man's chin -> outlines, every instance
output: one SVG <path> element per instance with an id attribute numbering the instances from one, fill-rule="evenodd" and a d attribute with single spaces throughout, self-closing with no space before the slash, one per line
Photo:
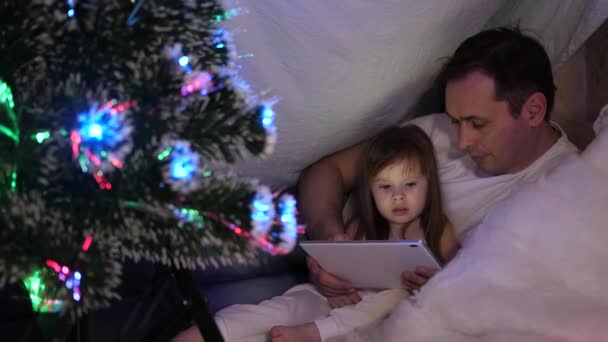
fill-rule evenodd
<path id="1" fill-rule="evenodd" d="M 475 163 L 478 169 L 479 170 L 484 173 L 490 175 L 499 175 L 504 173 L 501 169 L 489 162 L 487 158 L 483 158 L 478 160 L 474 160 Z"/>

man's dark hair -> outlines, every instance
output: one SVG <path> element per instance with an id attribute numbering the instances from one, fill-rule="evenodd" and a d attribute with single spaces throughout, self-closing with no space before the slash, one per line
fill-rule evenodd
<path id="1" fill-rule="evenodd" d="M 549 116 L 553 107 L 556 88 L 554 84 L 550 60 L 545 50 L 539 41 L 522 33 L 518 28 L 498 28 L 483 31 L 465 40 L 457 49 L 441 70 L 437 78 L 437 85 L 444 90 L 447 82 L 463 78 L 472 72 L 479 71 L 495 80 L 495 100 L 507 100 L 512 116 L 517 117 L 520 113 L 523 105 L 529 96 L 536 91 L 541 92 L 546 97 L 547 105 L 545 119 L 549 121 Z"/>

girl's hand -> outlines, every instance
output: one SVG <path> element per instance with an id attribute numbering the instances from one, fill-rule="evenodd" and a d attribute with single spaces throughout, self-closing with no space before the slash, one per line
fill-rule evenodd
<path id="1" fill-rule="evenodd" d="M 362 300 L 361 299 L 358 293 L 354 291 L 354 293 L 347 295 L 328 297 L 327 298 L 328 303 L 332 309 L 339 308 L 345 306 L 355 304 Z"/>
<path id="2" fill-rule="evenodd" d="M 417 290 L 425 284 L 438 270 L 434 268 L 428 267 L 420 266 L 415 268 L 415 272 L 407 271 L 402 272 L 402 283 L 405 288 L 410 292 Z"/>

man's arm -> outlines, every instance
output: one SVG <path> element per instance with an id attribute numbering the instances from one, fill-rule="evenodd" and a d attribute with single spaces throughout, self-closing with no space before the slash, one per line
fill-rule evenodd
<path id="1" fill-rule="evenodd" d="M 359 143 L 325 157 L 311 165 L 302 172 L 299 181 L 299 204 L 300 216 L 307 225 L 307 230 L 311 239 L 326 240 L 345 232 L 342 217 L 342 212 L 345 201 L 345 195 L 355 187 L 357 174 L 358 164 L 363 153 L 363 144 Z"/>
<path id="2" fill-rule="evenodd" d="M 344 240 L 348 239 L 342 218 L 345 194 L 353 189 L 356 183 L 357 167 L 363 151 L 363 144 L 357 144 L 328 156 L 316 162 L 303 171 L 299 181 L 299 211 L 304 223 L 306 223 L 309 236 L 313 239 L 334 240 Z M 310 280 L 322 294 L 328 297 L 340 297 L 343 305 L 354 304 L 362 300 L 349 281 L 341 279 L 326 271 L 313 259 L 309 257 L 307 263 L 310 273 Z"/>

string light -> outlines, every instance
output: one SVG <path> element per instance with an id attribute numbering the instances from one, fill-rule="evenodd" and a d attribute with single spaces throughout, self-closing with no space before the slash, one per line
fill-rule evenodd
<path id="1" fill-rule="evenodd" d="M 48 139 L 52 136 L 51 135 L 49 131 L 42 131 L 32 135 L 32 138 L 36 140 L 37 142 L 41 144 L 42 143 L 47 139 Z"/>
<path id="2" fill-rule="evenodd" d="M 120 160 L 130 152 L 131 145 L 127 142 L 132 128 L 129 124 L 126 111 L 136 105 L 136 101 L 118 104 L 112 99 L 99 108 L 91 107 L 88 112 L 80 114 L 77 119 L 78 123 L 77 127 L 70 132 L 70 137 L 73 159 L 78 161 L 79 166 L 83 172 L 91 172 L 101 190 L 109 190 L 113 187 L 103 173 L 111 171 L 115 168 L 122 168 L 124 163 Z"/>
<path id="3" fill-rule="evenodd" d="M 189 63 L 189 57 L 184 55 L 183 55 L 178 58 L 178 63 L 184 70 L 186 74 L 190 74 L 192 71 L 192 70 Z"/>
<path id="4" fill-rule="evenodd" d="M 58 274 L 58 278 L 65 283 L 66 288 L 72 290 L 72 298 L 76 301 L 80 301 L 81 297 L 80 286 L 82 278 L 82 274 L 76 269 L 77 265 L 71 270 L 67 265 L 60 265 L 58 262 L 51 259 L 46 259 L 46 265 Z M 88 251 L 92 243 L 93 239 L 92 235 L 87 235 L 81 247 L 81 251 L 78 259 L 81 259 L 84 253 Z"/>
<path id="5" fill-rule="evenodd" d="M 214 46 L 218 49 L 222 49 L 225 48 L 225 42 L 229 40 L 230 36 L 228 32 L 222 28 L 218 28 L 215 32 L 214 34 L 214 38 L 213 42 Z"/>
<path id="6" fill-rule="evenodd" d="M 289 251 L 294 248 L 297 238 L 298 230 L 296 202 L 295 198 L 289 194 L 284 194 L 279 200 L 279 217 L 283 229 L 279 236 L 281 240 L 281 248 Z"/>
<path id="7" fill-rule="evenodd" d="M 273 220 L 275 216 L 275 210 L 273 200 L 273 196 L 269 188 L 265 186 L 258 186 L 251 204 L 251 212 L 250 216 L 252 227 L 252 231 L 251 233 L 254 238 L 258 239 L 266 236 L 272 226 Z"/>
<path id="8" fill-rule="evenodd" d="M 212 88 L 213 85 L 212 80 L 212 74 L 208 72 L 202 72 L 197 74 L 194 78 L 190 78 L 185 85 L 181 87 L 181 95 L 186 96 L 195 92 L 203 91 L 201 92 L 206 94 L 208 90 Z"/>
<path id="9" fill-rule="evenodd" d="M 272 107 L 277 100 L 273 98 L 273 100 L 268 101 L 261 106 L 259 111 L 260 119 L 260 123 L 265 130 L 266 136 L 266 145 L 264 149 L 264 154 L 270 154 L 274 148 L 277 138 L 277 129 L 275 125 L 274 126 L 275 113 Z"/>
<path id="10" fill-rule="evenodd" d="M 217 23 L 218 22 L 226 20 L 228 20 L 242 14 L 247 13 L 247 10 L 243 8 L 233 8 L 231 9 L 225 10 L 222 14 L 216 15 L 215 19 Z"/>
<path id="11" fill-rule="evenodd" d="M 23 283 L 27 290 L 29 295 L 32 306 L 32 309 L 36 312 L 58 312 L 62 310 L 63 304 L 62 300 L 52 299 L 45 299 L 44 296 L 46 286 L 44 285 L 41 274 L 41 270 L 35 270 L 31 275 L 23 280 Z"/>
<path id="12" fill-rule="evenodd" d="M 264 105 L 262 108 L 261 115 L 262 124 L 264 128 L 268 128 L 272 126 L 273 126 L 275 116 L 275 112 L 273 111 L 272 107 L 268 105 Z"/>
<path id="13" fill-rule="evenodd" d="M 163 169 L 163 177 L 166 183 L 168 183 L 174 191 L 185 194 L 200 188 L 201 183 L 198 176 L 202 173 L 201 159 L 200 155 L 195 151 L 191 150 L 190 143 L 183 140 L 178 140 L 170 145 L 169 157 L 169 162 Z M 160 160 L 167 158 L 166 152 L 169 147 L 165 147 L 157 157 Z"/>
<path id="14" fill-rule="evenodd" d="M 174 215 L 178 221 L 178 227 L 182 227 L 186 224 L 191 224 L 198 228 L 204 228 L 205 223 L 204 221 L 204 217 L 200 214 L 198 210 L 186 208 L 181 208 L 173 207 L 172 210 Z"/>
<path id="15" fill-rule="evenodd" d="M 172 150 L 172 147 L 168 146 L 170 147 L 165 148 L 162 152 L 158 154 L 157 158 L 160 162 L 161 161 L 170 155 Z"/>
<path id="16" fill-rule="evenodd" d="M 75 8 L 74 0 L 68 0 L 68 5 L 70 8 L 67 13 L 68 17 L 73 18 L 75 14 L 75 11 L 74 6 Z"/>
<path id="17" fill-rule="evenodd" d="M 187 66 L 189 62 L 189 58 L 186 56 L 181 56 L 178 61 L 179 63 L 182 67 L 186 67 Z"/>
<path id="18" fill-rule="evenodd" d="M 15 105 L 11 89 L 6 83 L 0 80 L 0 104 L 4 108 L 12 127 L 10 128 L 0 124 L 0 133 L 5 135 L 11 139 L 16 143 L 19 143 L 19 131 L 16 116 L 13 109 Z"/>

